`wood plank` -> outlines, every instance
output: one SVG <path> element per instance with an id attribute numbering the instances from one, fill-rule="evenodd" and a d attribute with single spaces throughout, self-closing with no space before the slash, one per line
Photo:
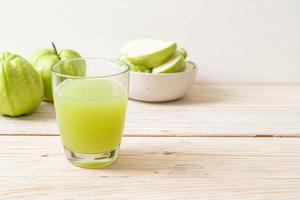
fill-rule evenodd
<path id="1" fill-rule="evenodd" d="M 165 200 L 200 199 L 212 200 L 223 199 L 258 199 L 281 199 L 298 200 L 300 196 L 300 139 L 296 138 L 224 138 L 178 137 L 126 137 L 123 142 L 119 158 L 116 163 L 107 168 L 99 170 L 91 170 L 74 167 L 67 162 L 63 154 L 59 137 L 55 136 L 0 136 L 0 144 L 0 199 L 31 199 L 142 199 L 146 200 L 155 199 Z"/>
<path id="2" fill-rule="evenodd" d="M 148 136 L 152 135 L 159 136 L 260 136 L 283 136 L 300 137 L 300 85 L 227 85 L 223 86 L 215 85 L 195 85 L 185 98 L 177 101 L 162 103 L 147 103 L 131 101 L 129 103 L 125 135 L 138 136 Z M 5 135 L 9 134 L 48 135 L 58 135 L 53 105 L 48 103 L 43 103 L 36 113 L 28 116 L 17 118 L 0 117 L 0 134 Z"/>

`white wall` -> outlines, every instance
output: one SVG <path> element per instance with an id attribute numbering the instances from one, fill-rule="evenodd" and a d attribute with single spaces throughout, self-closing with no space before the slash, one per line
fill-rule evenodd
<path id="1" fill-rule="evenodd" d="M 199 65 L 199 72 L 198 81 L 210 83 L 300 83 L 300 0 L 149 0 L 145 1 L 141 0 L 83 0 L 79 1 L 73 0 L 0 0 L 0 17 L 1 21 L 0 36 L 0 51 L 12 51 L 28 57 L 33 51 L 41 47 L 47 47 L 51 41 L 55 42 L 59 48 L 73 48 L 79 51 L 83 56 L 115 56 L 119 46 L 127 40 L 144 37 L 152 37 L 178 41 L 179 45 L 187 49 L 190 54 L 189 58 Z"/>

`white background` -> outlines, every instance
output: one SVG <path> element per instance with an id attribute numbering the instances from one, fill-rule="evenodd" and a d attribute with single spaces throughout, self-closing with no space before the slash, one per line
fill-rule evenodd
<path id="1" fill-rule="evenodd" d="M 79 1 L 73 0 L 0 0 L 0 51 L 10 51 L 27 57 L 34 51 L 42 47 L 49 47 L 51 41 L 55 42 L 58 48 L 72 48 L 78 51 L 84 56 L 102 56 L 115 57 L 119 46 L 128 40 L 146 37 L 151 37 L 177 41 L 179 45 L 187 49 L 189 53 L 189 59 L 195 62 L 199 67 L 197 81 L 205 83 L 263 84 L 277 84 L 282 83 L 291 84 L 300 83 L 300 0 L 146 0 L 83 0 Z"/>

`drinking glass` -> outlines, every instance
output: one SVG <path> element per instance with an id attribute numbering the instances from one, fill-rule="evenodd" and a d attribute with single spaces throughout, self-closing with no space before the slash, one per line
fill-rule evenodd
<path id="1" fill-rule="evenodd" d="M 129 66 L 121 61 L 117 60 L 102 58 L 74 58 L 61 61 L 52 67 L 52 84 L 56 116 L 61 137 L 67 159 L 73 164 L 80 167 L 91 168 L 99 168 L 111 164 L 117 157 L 124 125 L 128 98 L 128 88 Z"/>

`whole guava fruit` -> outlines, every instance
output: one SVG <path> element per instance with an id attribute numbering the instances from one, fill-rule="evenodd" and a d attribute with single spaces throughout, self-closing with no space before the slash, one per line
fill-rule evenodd
<path id="1" fill-rule="evenodd" d="M 53 48 L 54 49 L 41 49 L 35 52 L 31 57 L 30 61 L 34 67 L 38 72 L 41 76 L 43 81 L 44 87 L 44 100 L 47 101 L 53 102 L 53 98 L 51 78 L 51 67 L 62 60 L 64 60 L 74 58 L 81 58 L 80 54 L 73 50 L 69 49 L 62 50 L 58 52 L 54 44 L 52 42 Z M 63 73 L 63 74 L 67 75 L 80 76 L 84 76 L 85 74 L 85 64 L 82 62 L 78 63 L 74 62 L 70 63 L 65 63 L 64 66 Z"/>
<path id="2" fill-rule="evenodd" d="M 43 98 L 44 91 L 43 87 L 43 83 L 38 73 L 29 62 L 20 56 L 13 54 L 9 52 L 5 52 L 0 55 L 0 114 L 4 115 L 13 116 L 17 116 L 29 114 L 33 112 L 40 104 Z"/>

